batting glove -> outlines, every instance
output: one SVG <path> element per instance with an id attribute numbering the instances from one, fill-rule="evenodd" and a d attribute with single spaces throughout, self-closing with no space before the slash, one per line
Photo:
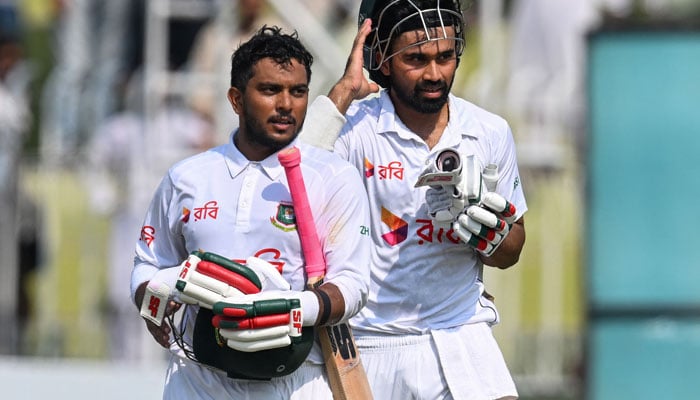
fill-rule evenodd
<path id="1" fill-rule="evenodd" d="M 216 254 L 210 253 L 194 252 L 182 263 L 176 287 L 183 302 L 190 304 L 196 304 L 206 308 L 211 309 L 215 303 L 248 294 L 258 293 L 262 290 L 273 289 L 289 289 L 289 285 L 274 266 L 263 260 L 255 257 L 249 257 L 246 261 L 246 265 L 239 264 Z"/>
<path id="2" fill-rule="evenodd" d="M 219 329 L 219 335 L 225 339 L 228 346 L 233 349 L 246 352 L 253 352 L 288 346 L 302 339 L 302 326 L 313 324 L 316 319 L 318 311 L 316 296 L 311 292 L 288 291 L 268 291 L 236 298 L 234 303 L 227 301 L 216 303 L 213 308 L 214 316 L 212 323 Z M 316 310 L 309 316 L 304 315 L 304 306 Z"/>
<path id="3" fill-rule="evenodd" d="M 165 316 L 168 302 L 172 300 L 178 302 L 182 302 L 177 296 L 177 292 L 174 290 L 180 271 L 176 266 L 159 270 L 149 281 L 146 287 L 145 293 L 141 304 L 140 315 L 160 327 Z"/>
<path id="4" fill-rule="evenodd" d="M 460 239 L 487 257 L 493 254 L 510 232 L 510 228 L 516 217 L 516 209 L 514 205 L 497 193 L 490 192 L 483 194 L 481 204 L 469 206 L 464 213 L 460 214 L 451 227 Z"/>
<path id="5" fill-rule="evenodd" d="M 477 204 L 481 201 L 483 182 L 478 161 L 474 155 L 466 156 L 460 155 L 449 149 L 443 151 L 437 157 L 437 161 L 446 158 L 460 158 L 453 162 L 459 168 L 448 171 L 440 170 L 440 162 L 436 161 L 427 168 L 421 175 L 415 186 L 429 186 L 425 196 L 431 218 L 437 227 L 449 229 L 450 225 L 457 219 L 467 206 Z"/>
<path id="6" fill-rule="evenodd" d="M 429 214 L 435 225 L 439 228 L 449 228 L 452 222 L 464 211 L 465 201 L 460 197 L 454 197 L 452 188 L 441 186 L 434 186 L 427 189 L 425 196 Z"/>

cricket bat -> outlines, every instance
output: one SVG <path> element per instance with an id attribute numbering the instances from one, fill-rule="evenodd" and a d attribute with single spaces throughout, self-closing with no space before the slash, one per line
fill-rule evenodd
<path id="1" fill-rule="evenodd" d="M 321 327 L 319 331 L 319 337 L 327 373 L 334 400 L 365 400 L 373 398 L 369 384 L 351 330 L 347 323 L 341 323 L 333 326 Z M 278 152 L 278 158 L 285 171 L 293 204 L 297 228 L 306 265 L 307 281 L 307 288 L 314 288 L 322 283 L 326 269 L 325 261 L 316 230 L 300 166 L 301 156 L 298 148 L 291 147 Z"/>

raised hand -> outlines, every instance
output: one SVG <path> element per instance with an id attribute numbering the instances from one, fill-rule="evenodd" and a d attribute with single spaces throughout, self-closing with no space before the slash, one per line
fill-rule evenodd
<path id="1" fill-rule="evenodd" d="M 354 40 L 352 49 L 346 64 L 343 75 L 330 91 L 328 96 L 335 104 L 339 112 L 344 114 L 353 100 L 361 99 L 371 94 L 379 91 L 379 87 L 376 83 L 369 80 L 366 76 L 363 67 L 363 48 L 365 41 L 371 30 L 371 19 L 366 19 L 360 27 Z"/>

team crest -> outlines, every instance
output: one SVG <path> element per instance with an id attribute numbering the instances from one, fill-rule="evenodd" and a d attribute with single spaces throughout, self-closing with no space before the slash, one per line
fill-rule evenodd
<path id="1" fill-rule="evenodd" d="M 275 216 L 270 218 L 271 223 L 276 227 L 286 232 L 296 230 L 296 223 L 294 211 L 293 206 L 289 204 L 280 203 L 277 208 L 277 212 Z"/>

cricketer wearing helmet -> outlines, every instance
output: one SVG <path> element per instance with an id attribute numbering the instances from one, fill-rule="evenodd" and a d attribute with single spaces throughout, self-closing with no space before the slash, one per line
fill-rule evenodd
<path id="1" fill-rule="evenodd" d="M 360 20 L 371 19 L 372 31 L 365 42 L 365 65 L 372 79 L 383 88 L 378 95 L 352 104 L 345 115 L 347 121 L 337 139 L 302 135 L 302 139 L 327 148 L 351 162 L 361 173 L 370 200 L 371 234 L 375 246 L 372 254 L 370 292 L 366 306 L 350 321 L 375 399 L 516 399 L 518 392 L 490 327 L 500 321 L 495 305 L 485 293 L 481 273 L 484 265 L 507 269 L 517 262 L 525 241 L 523 214 L 527 211 L 510 127 L 504 119 L 450 93 L 459 59 L 465 47 L 463 14 L 458 0 L 375 0 L 361 3 Z"/>
<path id="2" fill-rule="evenodd" d="M 313 328 L 344 321 L 356 314 L 366 301 L 368 285 L 368 263 L 370 247 L 368 201 L 356 169 L 337 156 L 296 140 L 306 116 L 312 57 L 296 37 L 273 27 L 264 27 L 236 50 L 232 58 L 231 85 L 227 95 L 241 122 L 228 143 L 182 161 L 172 166 L 161 182 L 148 209 L 137 246 L 131 284 L 132 296 L 155 339 L 172 352 L 163 397 L 167 399 L 211 399 L 234 398 L 267 399 L 331 399 L 332 395 L 318 346 L 314 341 Z M 292 146 L 299 147 L 302 159 L 300 166 L 326 266 L 324 284 L 306 291 L 305 265 L 288 180 L 276 155 Z M 171 314 L 184 303 L 179 322 Z"/>

